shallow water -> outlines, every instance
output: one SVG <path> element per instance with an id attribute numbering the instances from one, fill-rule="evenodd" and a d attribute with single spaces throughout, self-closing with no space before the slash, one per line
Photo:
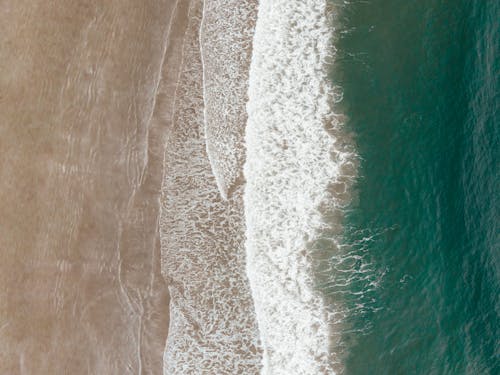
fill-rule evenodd
<path id="1" fill-rule="evenodd" d="M 165 166 L 161 200 L 161 218 L 162 270 L 168 282 L 171 297 L 170 304 L 170 329 L 164 357 L 164 373 L 200 374 L 258 374 L 261 366 L 261 355 L 253 303 L 245 271 L 244 226 L 242 185 L 235 189 L 228 200 L 222 199 L 209 159 L 206 146 L 208 135 L 205 131 L 203 104 L 203 74 L 199 32 L 202 19 L 203 4 L 201 0 L 184 1 L 186 21 L 181 66 L 177 83 L 168 140 L 165 147 Z"/>
<path id="2" fill-rule="evenodd" d="M 139 3 L 131 1 L 90 2 L 66 1 L 63 6 L 56 1 L 3 1 L 0 7 L 0 119 L 0 251 L 2 255 L 0 270 L 0 374 L 114 374 L 161 373 L 161 359 L 167 334 L 168 314 L 166 286 L 160 274 L 160 249 L 157 233 L 158 203 L 163 155 L 161 138 L 163 130 L 157 125 L 150 125 L 171 11 L 174 4 L 169 1 L 148 1 Z"/>

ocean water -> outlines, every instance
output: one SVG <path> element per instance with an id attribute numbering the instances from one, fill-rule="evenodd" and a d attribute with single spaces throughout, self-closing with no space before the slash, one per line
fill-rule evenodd
<path id="1" fill-rule="evenodd" d="M 348 374 L 500 374 L 500 309 L 499 176 L 500 3 L 493 1 L 438 0 L 410 1 L 391 0 L 335 1 L 334 42 L 336 57 L 330 77 L 343 91 L 343 99 L 335 108 L 346 117 L 345 125 L 353 136 L 359 163 L 351 204 L 344 210 L 342 246 L 332 252 L 329 281 L 320 285 L 332 300 L 342 301 L 344 316 L 341 344 L 338 350 Z"/>

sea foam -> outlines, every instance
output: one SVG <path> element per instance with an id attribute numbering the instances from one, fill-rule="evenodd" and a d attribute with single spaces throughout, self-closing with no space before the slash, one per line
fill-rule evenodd
<path id="1" fill-rule="evenodd" d="M 315 286 L 317 281 L 313 245 L 331 225 L 325 222 L 325 211 L 345 204 L 346 182 L 342 173 L 352 168 L 349 151 L 341 146 L 341 118 L 332 113 L 337 94 L 327 77 L 333 57 L 332 38 L 332 13 L 327 0 L 260 0 L 249 78 L 249 101 L 247 105 L 248 119 L 246 131 L 247 158 L 244 168 L 246 183 L 244 198 L 246 222 L 247 271 L 252 291 L 263 349 L 263 374 L 333 374 L 338 359 L 332 349 L 332 341 L 335 313 Z"/>
<path id="2" fill-rule="evenodd" d="M 206 139 L 203 122 L 203 91 L 202 68 L 198 33 L 200 29 L 202 10 L 202 0 L 181 1 L 183 6 L 190 2 L 182 53 L 182 63 L 176 89 L 172 122 L 165 147 L 164 176 L 162 187 L 160 229 L 162 256 L 162 271 L 167 281 L 170 293 L 170 318 L 169 333 L 164 354 L 164 374 L 259 374 L 261 361 L 256 320 L 249 286 L 245 271 L 243 197 L 243 185 L 237 188 L 228 200 L 222 200 L 206 152 Z"/>
<path id="3" fill-rule="evenodd" d="M 245 106 L 247 101 L 248 73 L 251 55 L 251 45 L 257 13 L 258 0 L 205 0 L 200 35 L 200 43 L 203 66 L 204 96 L 204 117 L 207 152 L 215 179 L 222 197 L 226 200 L 236 185 L 241 184 L 241 178 L 244 160 L 244 134 L 247 117 Z"/>

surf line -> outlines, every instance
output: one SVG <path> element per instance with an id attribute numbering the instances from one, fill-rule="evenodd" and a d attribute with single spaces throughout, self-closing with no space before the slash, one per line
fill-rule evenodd
<path id="1" fill-rule="evenodd" d="M 350 184 L 345 172 L 355 170 L 351 150 L 343 146 L 342 118 L 334 113 L 335 103 L 341 98 L 328 76 L 334 58 L 332 18 L 333 10 L 328 0 L 260 0 L 250 68 L 247 111 L 245 176 L 246 182 L 244 197 L 246 236 L 247 273 L 252 291 L 263 349 L 263 374 L 334 374 L 339 364 L 332 350 L 332 340 L 335 315 L 325 298 L 316 287 L 313 243 L 322 236 L 329 225 L 325 220 L 325 210 L 337 210 L 346 204 L 345 192 Z"/>

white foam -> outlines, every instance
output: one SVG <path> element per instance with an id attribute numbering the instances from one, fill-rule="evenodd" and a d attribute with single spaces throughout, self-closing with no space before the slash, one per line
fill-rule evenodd
<path id="1" fill-rule="evenodd" d="M 244 161 L 244 133 L 247 116 L 245 106 L 247 101 L 248 73 L 251 54 L 251 45 L 257 11 L 258 0 L 205 0 L 200 35 L 200 42 L 203 65 L 204 95 L 204 117 L 207 152 L 217 184 L 222 197 L 226 200 L 240 179 Z"/>
<path id="2" fill-rule="evenodd" d="M 338 362 L 331 344 L 333 322 L 331 310 L 320 293 L 315 289 L 312 243 L 327 225 L 323 219 L 325 207 L 344 204 L 343 198 L 348 184 L 341 175 L 350 162 L 350 153 L 340 146 L 340 124 L 332 109 L 337 96 L 327 76 L 333 56 L 331 13 L 327 0 L 260 0 L 249 79 L 248 121 L 246 131 L 247 157 L 244 170 L 247 183 L 244 196 L 246 223 L 247 272 L 252 290 L 263 349 L 263 374 L 334 374 L 333 364 Z"/>

